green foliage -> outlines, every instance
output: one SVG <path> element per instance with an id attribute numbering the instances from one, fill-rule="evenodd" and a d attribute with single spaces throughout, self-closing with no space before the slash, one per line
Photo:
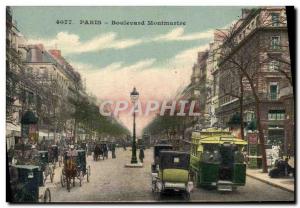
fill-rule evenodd
<path id="1" fill-rule="evenodd" d="M 81 124 L 82 127 L 86 130 L 91 131 L 95 131 L 100 134 L 106 134 L 114 136 L 124 135 L 129 134 L 129 130 L 117 122 L 114 118 L 110 117 L 106 117 L 100 114 L 98 106 L 88 96 L 80 96 L 78 100 L 72 99 L 69 100 L 73 104 L 75 109 L 72 115 L 72 116 L 77 122 Z"/>
<path id="2" fill-rule="evenodd" d="M 165 115 L 163 116 L 157 116 L 143 131 L 153 135 L 162 133 L 166 133 L 169 130 L 175 130 L 179 128 L 183 125 L 185 118 L 186 117 L 172 116 Z"/>
<path id="3" fill-rule="evenodd" d="M 241 123 L 241 118 L 239 114 L 234 114 L 230 119 L 228 123 L 229 126 L 240 125 Z"/>

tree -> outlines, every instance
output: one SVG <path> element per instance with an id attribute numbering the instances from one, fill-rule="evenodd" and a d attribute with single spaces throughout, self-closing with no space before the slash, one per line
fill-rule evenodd
<path id="1" fill-rule="evenodd" d="M 256 121 L 262 156 L 263 172 L 267 172 L 266 157 L 265 147 L 264 146 L 265 142 L 263 130 L 261 122 L 261 101 L 266 98 L 262 92 L 260 83 L 261 84 L 263 77 L 263 73 L 267 63 L 270 60 L 268 54 L 273 51 L 269 46 L 269 42 L 268 37 L 264 36 L 263 30 L 271 26 L 274 22 L 272 21 L 270 13 L 265 9 L 253 9 L 249 11 L 248 16 L 236 22 L 229 29 L 219 31 L 223 36 L 223 43 L 218 51 L 220 54 L 221 60 L 219 64 L 220 68 L 224 71 L 222 76 L 234 77 L 240 80 L 239 88 L 247 86 L 246 87 L 249 94 L 250 91 L 254 101 L 256 116 Z M 248 34 L 244 33 L 241 28 L 248 23 L 247 21 L 252 18 L 256 18 L 256 27 Z M 240 92 L 245 92 L 245 89 L 240 90 Z M 243 79 L 245 79 L 246 84 L 243 83 Z M 228 79 L 228 83 L 233 79 Z M 277 46 L 273 48 L 277 49 Z M 239 75 L 238 77 L 233 75 Z"/>

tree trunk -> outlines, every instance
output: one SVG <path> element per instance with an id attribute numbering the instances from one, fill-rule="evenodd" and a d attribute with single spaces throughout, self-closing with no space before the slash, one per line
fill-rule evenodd
<path id="1" fill-rule="evenodd" d="M 253 82 L 255 81 L 251 79 L 247 73 L 244 73 L 246 77 L 249 82 L 253 96 L 254 96 L 255 102 L 256 113 L 257 127 L 259 139 L 261 151 L 262 157 L 262 168 L 264 173 L 267 173 L 267 164 L 265 146 L 264 135 L 263 130 L 261 125 L 260 110 L 260 101 L 258 96 Z"/>
<path id="2" fill-rule="evenodd" d="M 267 163 L 266 156 L 264 136 L 261 124 L 260 113 L 260 103 L 257 99 L 259 98 L 257 96 L 254 96 L 258 98 L 256 98 L 255 106 L 256 104 L 256 109 L 257 125 L 257 129 L 258 129 L 260 145 L 262 157 L 262 164 L 263 172 L 266 173 L 268 172 L 267 167 Z"/>
<path id="3" fill-rule="evenodd" d="M 75 143 L 76 134 L 77 124 L 76 118 L 74 124 L 73 137 L 73 143 Z"/>
<path id="4" fill-rule="evenodd" d="M 242 83 L 243 76 L 240 76 L 240 99 L 239 97 L 240 105 L 240 125 L 241 131 L 240 129 L 241 135 L 241 139 L 244 140 L 245 140 L 244 135 L 244 120 L 243 115 L 244 111 L 243 104 L 243 97 L 244 93 L 243 82 Z"/>

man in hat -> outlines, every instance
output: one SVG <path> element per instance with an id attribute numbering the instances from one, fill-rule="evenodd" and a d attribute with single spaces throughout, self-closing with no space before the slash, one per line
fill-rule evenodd
<path id="1" fill-rule="evenodd" d="M 76 150 L 74 145 L 70 145 L 69 152 L 68 150 L 67 156 L 72 157 L 76 157 L 78 155 L 77 150 Z"/>

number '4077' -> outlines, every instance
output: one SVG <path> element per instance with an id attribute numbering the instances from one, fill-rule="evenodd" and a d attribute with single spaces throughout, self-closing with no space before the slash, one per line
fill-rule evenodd
<path id="1" fill-rule="evenodd" d="M 56 24 L 72 24 L 72 20 L 56 20 Z"/>

